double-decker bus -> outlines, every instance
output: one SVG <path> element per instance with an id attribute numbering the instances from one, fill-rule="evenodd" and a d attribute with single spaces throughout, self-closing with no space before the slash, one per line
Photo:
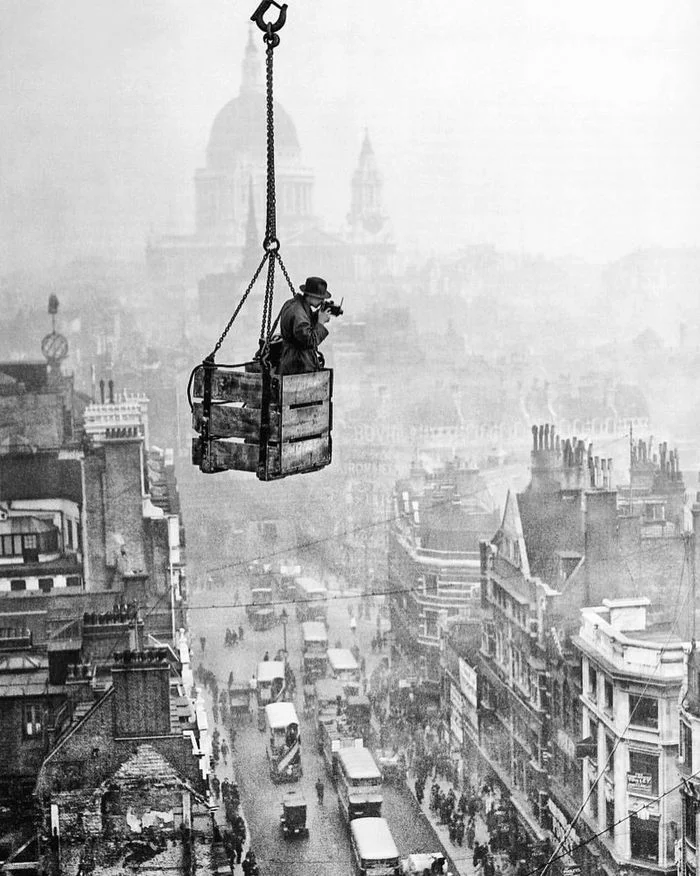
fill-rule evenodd
<path id="1" fill-rule="evenodd" d="M 359 666 L 355 658 L 349 649 L 339 648 L 329 648 L 327 651 L 328 669 L 330 677 L 341 682 L 347 695 L 360 695 L 361 679 Z"/>
<path id="2" fill-rule="evenodd" d="M 341 682 L 327 678 L 316 680 L 314 687 L 314 725 L 316 729 L 319 752 L 322 752 L 320 729 L 322 724 L 334 722 L 343 714 L 346 696 Z"/>
<path id="3" fill-rule="evenodd" d="M 302 776 L 301 751 L 301 739 L 299 731 L 299 722 L 294 704 L 286 702 L 277 702 L 265 706 L 265 717 L 267 733 L 266 748 L 270 777 L 274 783 L 296 781 Z"/>
<path id="4" fill-rule="evenodd" d="M 304 684 L 309 684 L 326 675 L 327 661 L 328 636 L 325 623 L 318 621 L 307 621 L 302 624 L 302 675 Z"/>
<path id="5" fill-rule="evenodd" d="M 264 710 L 268 704 L 284 700 L 286 689 L 285 666 L 283 661 L 269 661 L 262 661 L 258 664 L 256 676 L 256 693 L 258 709 L 258 727 L 261 731 L 265 728 L 265 721 Z"/>
<path id="6" fill-rule="evenodd" d="M 324 584 L 311 577 L 299 577 L 295 579 L 296 589 L 296 594 L 295 598 L 297 619 L 302 622 L 307 621 L 327 621 L 327 607 L 328 591 Z"/>
<path id="7" fill-rule="evenodd" d="M 336 719 L 319 724 L 319 747 L 323 756 L 328 776 L 335 782 L 338 774 L 338 757 L 341 750 L 346 748 L 361 747 L 364 739 L 355 735 L 346 720 L 344 715 Z"/>
<path id="8" fill-rule="evenodd" d="M 400 876 L 400 863 L 398 851 L 386 820 L 379 817 L 357 818 L 350 822 L 351 841 L 355 863 L 356 876 Z"/>
<path id="9" fill-rule="evenodd" d="M 251 588 L 251 600 L 246 606 L 246 613 L 253 629 L 258 630 L 265 630 L 275 625 L 277 618 L 273 606 L 273 590 L 271 581 L 267 580 Z"/>
<path id="10" fill-rule="evenodd" d="M 337 754 L 337 785 L 339 808 L 347 822 L 359 818 L 381 816 L 382 796 L 382 774 L 370 750 L 363 747 L 347 747 L 339 750 Z"/>

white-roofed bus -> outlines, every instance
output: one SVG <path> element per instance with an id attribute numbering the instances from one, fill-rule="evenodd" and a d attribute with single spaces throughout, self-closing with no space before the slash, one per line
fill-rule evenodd
<path id="1" fill-rule="evenodd" d="M 346 695 L 357 695 L 361 693 L 361 675 L 359 665 L 351 651 L 344 648 L 327 648 L 328 671 L 330 677 L 339 681 L 343 684 Z"/>
<path id="2" fill-rule="evenodd" d="M 400 876 L 400 862 L 398 850 L 385 819 L 377 817 L 357 818 L 350 822 L 351 841 L 355 864 L 355 869 L 357 876 Z"/>
<path id="3" fill-rule="evenodd" d="M 265 728 L 265 718 L 264 709 L 269 704 L 283 701 L 286 693 L 285 670 L 285 665 L 283 661 L 274 661 L 269 660 L 258 663 L 256 675 L 256 692 L 258 708 L 258 729 L 262 732 Z"/>
<path id="4" fill-rule="evenodd" d="M 307 621 L 302 623 L 302 672 L 304 684 L 310 684 L 326 675 L 327 663 L 328 634 L 325 623 L 321 621 Z"/>
<path id="5" fill-rule="evenodd" d="M 339 807 L 346 821 L 350 822 L 354 819 L 368 817 L 380 817 L 383 799 L 382 792 L 382 774 L 370 750 L 363 747 L 341 748 L 337 753 L 337 787 Z"/>
<path id="6" fill-rule="evenodd" d="M 296 595 L 295 599 L 297 619 L 301 622 L 308 621 L 327 621 L 327 608 L 328 591 L 323 583 L 311 577 L 299 577 L 295 579 Z"/>
<path id="7" fill-rule="evenodd" d="M 265 713 L 267 733 L 266 750 L 270 777 L 274 783 L 298 781 L 302 774 L 301 751 L 301 740 L 299 728 L 299 722 L 294 704 L 286 702 L 278 702 L 266 706 Z"/>

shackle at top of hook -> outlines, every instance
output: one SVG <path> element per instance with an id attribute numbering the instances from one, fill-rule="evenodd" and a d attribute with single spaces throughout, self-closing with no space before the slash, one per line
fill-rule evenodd
<path id="1" fill-rule="evenodd" d="M 282 28 L 286 21 L 287 7 L 286 3 L 281 5 L 273 0 L 263 0 L 251 17 L 251 21 L 255 22 L 260 30 L 267 33 L 270 31 L 277 32 Z M 264 16 L 271 6 L 275 6 L 279 11 L 279 15 L 276 22 L 272 23 L 268 23 L 264 21 Z"/>

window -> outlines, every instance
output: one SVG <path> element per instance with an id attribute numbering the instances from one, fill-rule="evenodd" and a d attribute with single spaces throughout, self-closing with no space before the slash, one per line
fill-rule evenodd
<path id="1" fill-rule="evenodd" d="M 659 787 L 658 774 L 658 766 L 659 760 L 657 755 L 645 752 L 630 750 L 629 757 L 628 791 L 649 796 L 657 796 Z"/>
<path id="2" fill-rule="evenodd" d="M 438 590 L 438 579 L 436 574 L 427 574 L 425 577 L 425 590 L 426 594 L 437 594 Z"/>
<path id="3" fill-rule="evenodd" d="M 588 736 L 592 737 L 597 746 L 598 737 L 598 722 L 589 716 L 589 731 Z M 596 748 L 596 752 L 590 759 L 592 765 L 597 766 L 598 757 L 597 754 L 597 747 Z"/>
<path id="4" fill-rule="evenodd" d="M 615 819 L 615 811 L 614 800 L 610 800 L 606 794 L 605 803 L 605 810 L 606 826 L 609 835 L 612 839 L 614 837 Z"/>
<path id="5" fill-rule="evenodd" d="M 68 576 L 66 579 L 66 587 L 81 587 L 81 581 L 80 576 Z"/>
<path id="6" fill-rule="evenodd" d="M 49 577 L 39 578 L 39 588 L 42 592 L 47 593 L 51 591 L 53 587 L 53 578 Z"/>
<path id="7" fill-rule="evenodd" d="M 38 550 L 38 542 L 36 534 L 27 534 L 23 536 L 24 548 L 26 550 Z"/>
<path id="8" fill-rule="evenodd" d="M 592 817 L 597 824 L 598 818 L 599 809 L 598 800 L 598 786 L 596 786 L 593 791 L 589 799 L 589 803 Z"/>
<path id="9" fill-rule="evenodd" d="M 11 579 L 10 586 L 11 591 L 15 592 L 20 591 L 26 591 L 26 579 Z"/>
<path id="10" fill-rule="evenodd" d="M 685 769 L 689 772 L 693 772 L 692 755 L 692 732 L 690 727 L 682 721 L 680 723 L 679 746 L 679 757 L 681 761 L 685 766 Z"/>
<path id="11" fill-rule="evenodd" d="M 552 702 L 551 700 L 552 717 L 557 720 L 561 715 L 561 690 L 558 681 L 554 681 L 552 687 Z"/>
<path id="12" fill-rule="evenodd" d="M 604 681 L 604 709 L 607 714 L 612 714 L 613 710 L 614 695 L 613 694 L 613 684 L 607 677 Z"/>
<path id="13" fill-rule="evenodd" d="M 40 734 L 42 730 L 42 719 L 41 721 L 42 709 L 38 704 L 23 704 L 23 735 L 26 737 L 34 737 Z"/>
<path id="14" fill-rule="evenodd" d="M 73 521 L 69 518 L 67 521 L 67 534 L 68 548 L 72 550 L 74 546 L 73 531 Z"/>
<path id="15" fill-rule="evenodd" d="M 589 663 L 588 672 L 588 695 L 591 700 L 595 702 L 597 701 L 597 672 Z"/>
<path id="16" fill-rule="evenodd" d="M 697 805 L 694 800 L 690 797 L 682 795 L 684 815 L 685 829 L 685 838 L 691 845 L 696 846 L 697 840 L 697 816 L 698 812 Z"/>
<path id="17" fill-rule="evenodd" d="M 438 633 L 437 626 L 437 613 L 429 611 L 426 614 L 426 636 L 436 638 Z"/>
<path id="18" fill-rule="evenodd" d="M 630 716 L 629 721 L 631 725 L 654 728 L 658 728 L 658 701 L 653 698 L 629 694 L 629 702 Z"/>
<path id="19" fill-rule="evenodd" d="M 651 816 L 647 818 L 641 818 L 634 813 L 630 819 L 630 831 L 631 853 L 633 858 L 658 864 L 659 846 L 659 818 Z"/>
<path id="20" fill-rule="evenodd" d="M 615 739 L 606 733 L 605 735 L 606 749 L 606 769 L 612 773 L 614 769 L 615 745 Z"/>
<path id="21" fill-rule="evenodd" d="M 2 554 L 5 556 L 22 556 L 22 535 L 2 535 Z"/>

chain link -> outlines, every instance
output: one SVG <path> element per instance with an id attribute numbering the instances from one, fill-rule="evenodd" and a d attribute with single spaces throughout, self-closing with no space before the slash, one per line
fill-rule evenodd
<path id="1" fill-rule="evenodd" d="M 275 46 L 279 44 L 279 36 L 273 32 L 271 23 L 267 23 L 267 29 L 263 39 L 266 45 L 266 144 L 267 154 L 266 175 L 266 226 L 263 246 L 265 253 L 253 277 L 209 357 L 213 361 L 226 336 L 257 280 L 266 261 L 268 266 L 261 327 L 261 339 L 266 339 L 265 346 L 269 345 L 269 336 L 271 331 L 274 291 L 274 275 L 275 261 L 279 262 L 281 270 L 293 294 L 295 290 L 279 253 L 280 245 L 276 235 L 276 202 L 274 136 L 273 63 L 273 53 Z"/>
<path id="2" fill-rule="evenodd" d="M 208 358 L 213 359 L 220 348 L 231 326 L 236 318 L 257 280 L 268 257 L 268 253 L 265 253 L 248 286 L 234 312 L 225 328 L 219 338 L 212 352 Z"/>

